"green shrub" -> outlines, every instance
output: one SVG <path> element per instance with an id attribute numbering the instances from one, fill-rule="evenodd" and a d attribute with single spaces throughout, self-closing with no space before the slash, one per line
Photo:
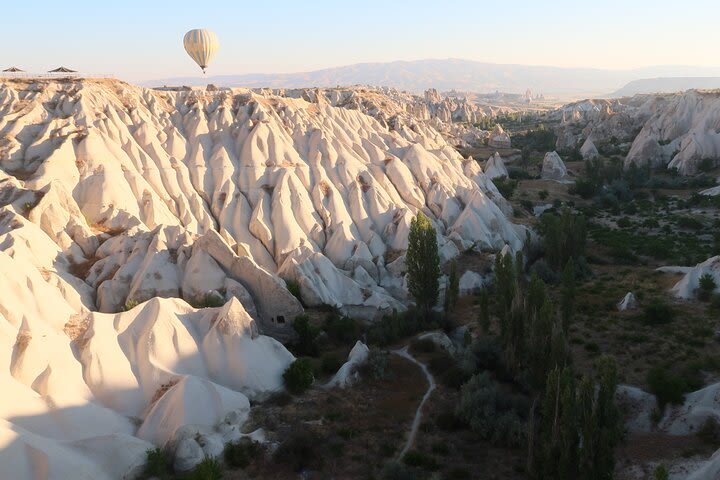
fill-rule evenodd
<path id="1" fill-rule="evenodd" d="M 335 313 L 332 313 L 327 316 L 323 328 L 329 337 L 334 340 L 343 344 L 351 343 L 355 341 L 359 338 L 361 331 L 360 326 L 357 321 L 346 316 L 339 315 Z"/>
<path id="2" fill-rule="evenodd" d="M 411 450 L 406 453 L 403 457 L 403 463 L 409 466 L 421 468 L 425 470 L 433 471 L 438 469 L 439 467 L 434 457 L 428 454 L 415 450 Z"/>
<path id="3" fill-rule="evenodd" d="M 389 358 L 388 352 L 374 347 L 370 347 L 367 360 L 362 369 L 363 373 L 375 380 L 382 380 L 388 376 Z"/>
<path id="4" fill-rule="evenodd" d="M 513 396 L 501 393 L 487 372 L 473 376 L 462 388 L 460 399 L 456 408 L 456 416 L 466 422 L 473 431 L 477 433 L 483 438 L 498 446 L 515 447 L 522 445 L 525 434 L 525 428 L 517 410 L 527 411 L 527 402 Z"/>
<path id="5" fill-rule="evenodd" d="M 720 423 L 713 417 L 708 417 L 698 431 L 697 435 L 706 445 L 714 446 L 720 443 Z"/>
<path id="6" fill-rule="evenodd" d="M 676 220 L 676 224 L 681 228 L 685 229 L 700 230 L 704 228 L 704 224 L 696 218 L 692 217 L 678 217 Z"/>
<path id="7" fill-rule="evenodd" d="M 286 286 L 288 291 L 294 296 L 302 303 L 301 291 L 300 288 L 299 284 L 295 281 L 291 280 L 286 280 Z"/>
<path id="8" fill-rule="evenodd" d="M 338 353 L 329 352 L 322 355 L 321 360 L 321 371 L 328 374 L 332 374 L 338 371 L 338 369 L 342 366 L 344 362 L 344 358 L 339 355 Z"/>
<path id="9" fill-rule="evenodd" d="M 538 196 L 541 200 L 545 200 L 549 195 L 549 191 L 544 189 L 538 192 Z"/>
<path id="10" fill-rule="evenodd" d="M 661 464 L 656 467 L 653 473 L 653 476 L 654 480 L 669 480 L 669 474 L 668 470 L 666 466 Z"/>
<path id="11" fill-rule="evenodd" d="M 190 476 L 190 480 L 218 480 L 222 479 L 223 475 L 222 467 L 221 466 L 217 459 L 209 457 L 205 457 L 195 468 Z"/>
<path id="12" fill-rule="evenodd" d="M 512 196 L 519 182 L 516 180 L 509 179 L 505 177 L 493 178 L 493 182 L 503 197 L 509 200 Z"/>
<path id="13" fill-rule="evenodd" d="M 225 303 L 225 299 L 221 294 L 216 291 L 211 291 L 190 303 L 193 307 L 198 308 L 213 308 L 222 307 Z"/>
<path id="14" fill-rule="evenodd" d="M 312 385 L 314 378 L 312 364 L 307 358 L 299 358 L 294 361 L 286 370 L 283 375 L 284 382 L 287 389 L 294 394 L 301 394 Z"/>
<path id="15" fill-rule="evenodd" d="M 698 298 L 704 301 L 710 300 L 713 291 L 718 287 L 712 275 L 705 273 L 699 279 Z"/>
<path id="16" fill-rule="evenodd" d="M 226 464 L 232 468 L 246 468 L 258 454 L 260 447 L 258 443 L 248 439 L 240 439 L 239 441 L 227 444 L 224 450 L 224 457 Z"/>
<path id="17" fill-rule="evenodd" d="M 568 191 L 572 195 L 577 195 L 584 199 L 589 199 L 596 195 L 600 187 L 593 181 L 581 178 L 576 180 L 575 184 L 570 187 Z"/>
<path id="18" fill-rule="evenodd" d="M 165 454 L 165 452 L 159 448 L 156 448 L 151 450 L 147 450 L 146 454 L 147 458 L 144 470 L 144 477 L 149 478 L 155 477 L 161 479 L 169 478 L 170 470 L 170 461 Z"/>
<path id="19" fill-rule="evenodd" d="M 292 349 L 296 356 L 317 356 L 319 349 L 316 341 L 320 331 L 320 329 L 310 323 L 310 318 L 306 315 L 299 315 L 293 322 L 292 326 L 297 334 L 297 338 L 292 345 Z"/>
<path id="20" fill-rule="evenodd" d="M 647 381 L 650 392 L 655 395 L 660 406 L 668 404 L 682 404 L 686 390 L 687 392 L 687 384 L 680 376 L 664 368 L 658 366 L 650 370 L 647 377 Z"/>
<path id="21" fill-rule="evenodd" d="M 303 429 L 291 432 L 283 443 L 276 450 L 273 457 L 276 463 L 283 464 L 288 466 L 297 472 L 307 469 L 316 469 L 321 467 L 323 463 L 322 456 L 317 448 L 325 442 L 316 434 L 312 430 Z"/>
<path id="22" fill-rule="evenodd" d="M 669 323 L 673 321 L 676 313 L 673 308 L 661 301 L 656 300 L 646 306 L 644 310 L 643 317 L 644 322 L 649 325 L 656 325 Z"/>

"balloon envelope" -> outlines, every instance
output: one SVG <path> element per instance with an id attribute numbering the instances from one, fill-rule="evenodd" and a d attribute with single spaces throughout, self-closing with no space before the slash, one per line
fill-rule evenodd
<path id="1" fill-rule="evenodd" d="M 219 43 L 216 35 L 211 31 L 204 29 L 193 29 L 186 33 L 183 41 L 184 47 L 189 56 L 202 68 L 203 72 L 212 60 L 219 49 Z"/>

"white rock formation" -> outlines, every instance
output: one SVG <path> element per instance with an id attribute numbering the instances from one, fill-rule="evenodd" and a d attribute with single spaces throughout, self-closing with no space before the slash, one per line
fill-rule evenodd
<path id="1" fill-rule="evenodd" d="M 633 292 L 628 292 L 623 298 L 617 305 L 618 311 L 624 311 L 638 309 L 639 303 L 636 297 Z"/>
<path id="2" fill-rule="evenodd" d="M 711 196 L 715 196 L 720 195 L 720 186 L 716 186 L 702 191 L 699 193 L 702 195 Z"/>
<path id="3" fill-rule="evenodd" d="M 369 354 L 369 348 L 365 344 L 358 340 L 350 352 L 347 360 L 329 382 L 325 386 L 325 388 L 346 388 L 351 386 L 359 381 L 359 370 L 367 361 Z"/>
<path id="4" fill-rule="evenodd" d="M 421 113 L 379 91 L 309 90 L 284 93 L 219 90 L 154 91 L 111 80 L 47 81 L 20 79 L 0 83 L 0 292 L 0 436 L 5 447 L 0 454 L 0 465 L 17 465 L 8 475 L 15 479 L 38 478 L 31 465 L 49 465 L 48 478 L 121 478 L 135 471 L 150 443 L 169 446 L 179 467 L 188 468 L 202 455 L 215 455 L 227 439 L 238 438 L 250 399 L 262 398 L 282 388 L 282 373 L 294 357 L 268 333 L 281 338 L 302 308 L 282 278 L 297 281 L 307 302 L 335 305 L 370 316 L 391 308 L 402 309 L 405 291 L 401 263 L 385 266 L 385 255 L 406 249 L 410 219 L 421 210 L 433 220 L 444 260 L 457 255 L 460 248 L 519 249 L 526 231 L 506 220 L 507 203 L 476 163 L 464 160 L 430 122 L 413 116 Z M 221 307 L 195 309 L 184 300 L 201 306 L 218 303 Z"/>
<path id="5" fill-rule="evenodd" d="M 551 152 L 547 152 L 544 157 L 541 174 L 541 178 L 551 180 L 561 181 L 567 177 L 567 170 L 564 163 L 556 151 Z"/>
<path id="6" fill-rule="evenodd" d="M 639 388 L 627 385 L 618 385 L 616 392 L 616 399 L 617 403 L 624 415 L 625 426 L 629 432 L 647 433 L 653 431 L 656 422 L 653 419 L 653 413 L 657 408 L 657 401 L 654 395 L 646 392 Z"/>
<path id="7" fill-rule="evenodd" d="M 611 141 L 617 144 L 631 144 L 625 160 L 626 169 L 632 164 L 641 166 L 677 168 L 680 174 L 686 175 L 698 173 L 701 161 L 706 161 L 720 165 L 720 91 L 690 91 L 673 94 L 637 95 L 631 98 L 608 100 L 587 100 L 564 106 L 555 115 L 563 120 L 558 130 L 557 148 L 575 147 L 584 139 L 591 137 L 596 141 Z"/>
<path id="8" fill-rule="evenodd" d="M 493 156 L 489 157 L 488 161 L 486 163 L 484 171 L 486 176 L 491 179 L 499 177 L 509 177 L 508 172 L 501 157 L 497 151 Z"/>
<path id="9" fill-rule="evenodd" d="M 491 133 L 488 140 L 488 146 L 495 148 L 511 148 L 511 140 L 509 134 L 506 132 L 504 130 L 500 124 L 496 124 Z"/>
<path id="10" fill-rule="evenodd" d="M 672 287 L 671 292 L 676 296 L 685 299 L 689 299 L 694 297 L 695 293 L 699 286 L 700 277 L 706 274 L 710 275 L 714 279 L 716 286 L 716 293 L 720 288 L 720 256 L 715 256 L 695 266 L 685 273 L 684 277 Z"/>
<path id="11" fill-rule="evenodd" d="M 710 418 L 720 421 L 720 383 L 715 383 L 704 388 L 686 395 L 683 405 L 671 408 L 659 423 L 659 428 L 668 433 L 675 435 L 687 435 L 697 433 L 708 418 Z"/>
<path id="12" fill-rule="evenodd" d="M 583 144 L 580 149 L 580 153 L 584 160 L 588 160 L 596 158 L 600 155 L 591 137 L 588 137 Z"/>
<path id="13" fill-rule="evenodd" d="M 485 284 L 485 279 L 479 274 L 471 270 L 467 270 L 460 276 L 459 283 L 459 287 L 460 293 L 464 295 L 477 293 Z"/>

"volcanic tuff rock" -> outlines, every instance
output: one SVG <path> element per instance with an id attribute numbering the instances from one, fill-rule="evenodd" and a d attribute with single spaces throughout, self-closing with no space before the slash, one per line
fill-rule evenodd
<path id="1" fill-rule="evenodd" d="M 689 270 L 680 281 L 675 284 L 671 290 L 672 293 L 681 298 L 688 299 L 693 298 L 699 286 L 700 277 L 706 274 L 712 277 L 716 285 L 715 291 L 720 290 L 720 256 L 715 256 L 697 265 Z"/>
<path id="2" fill-rule="evenodd" d="M 615 145 L 632 142 L 625 160 L 626 169 L 631 165 L 641 166 L 676 168 L 680 174 L 687 175 L 698 173 L 701 162 L 709 162 L 711 166 L 720 164 L 720 91 L 703 91 L 691 90 L 683 93 L 650 95 L 639 95 L 629 98 L 609 100 L 586 100 L 565 106 L 553 114 L 559 119 L 557 149 L 576 148 L 591 136 L 596 145 L 608 143 Z"/>
<path id="3" fill-rule="evenodd" d="M 485 168 L 485 173 L 488 178 L 493 179 L 499 177 L 508 177 L 508 172 L 505 166 L 503 161 L 498 152 L 495 152 L 493 156 L 489 157 L 486 163 Z"/>
<path id="4" fill-rule="evenodd" d="M 0 452 L 1 465 L 18 464 L 12 478 L 33 478 L 28 465 L 46 461 L 52 478 L 114 478 L 137 470 L 151 442 L 168 446 L 183 469 L 238 436 L 247 412 L 248 399 L 261 398 L 283 387 L 281 374 L 294 357 L 267 333 L 282 338 L 302 308 L 281 277 L 298 282 L 304 301 L 339 306 L 369 316 L 384 309 L 403 308 L 406 297 L 402 259 L 411 217 L 422 210 L 436 225 L 442 257 L 446 261 L 466 249 L 520 249 L 526 233 L 503 215 L 509 206 L 475 160 L 464 160 L 431 124 L 439 119 L 420 120 L 380 91 L 327 90 L 311 99 L 312 90 L 285 95 L 224 90 L 153 91 L 110 80 L 16 81 L 0 83 L 0 292 L 0 349 L 4 362 L 1 377 L 0 436 L 7 447 Z M 184 301 L 200 306 L 224 304 L 220 307 L 196 309 Z"/>
<path id="5" fill-rule="evenodd" d="M 547 152 L 544 157 L 541 174 L 541 178 L 552 180 L 561 180 L 567 177 L 567 170 L 564 163 L 556 151 L 551 152 Z"/>

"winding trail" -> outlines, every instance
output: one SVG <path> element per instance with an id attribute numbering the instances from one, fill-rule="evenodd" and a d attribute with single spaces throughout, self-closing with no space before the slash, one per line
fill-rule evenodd
<path id="1" fill-rule="evenodd" d="M 426 365 L 415 359 L 408 351 L 408 347 L 407 345 L 401 349 L 390 351 L 392 353 L 407 359 L 420 367 L 424 374 L 428 382 L 428 389 L 424 395 L 418 407 L 405 445 L 397 457 L 400 459 L 407 453 L 414 443 L 422 418 L 422 410 L 432 392 L 437 387 L 433 376 L 429 371 Z"/>

